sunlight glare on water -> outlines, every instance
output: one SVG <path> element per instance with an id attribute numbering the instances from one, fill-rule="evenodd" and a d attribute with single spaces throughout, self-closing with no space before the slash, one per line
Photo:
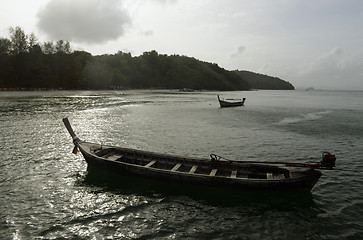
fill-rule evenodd
<path id="1" fill-rule="evenodd" d="M 362 217 L 360 213 L 363 206 L 363 193 L 361 188 L 363 181 L 362 149 L 363 143 L 363 91 L 270 91 L 181 93 L 173 91 L 82 91 L 76 92 L 58 91 L 52 92 L 1 92 L 0 103 L 1 136 L 0 187 L 2 195 L 0 202 L 0 236 L 5 239 L 229 239 L 359 239 L 363 237 Z M 329 151 L 336 154 L 338 170 L 325 172 L 311 193 L 267 193 L 211 191 L 203 191 L 198 188 L 182 187 L 174 188 L 157 182 L 134 179 L 88 169 L 82 155 L 72 155 L 72 140 L 61 121 L 63 117 L 68 117 L 78 137 L 86 141 L 172 154 L 208 158 L 211 152 L 229 159 L 266 161 L 272 160 L 296 162 L 319 161 L 322 151 Z M 219 108 L 216 95 L 226 98 L 247 98 L 244 107 L 225 109 Z"/>

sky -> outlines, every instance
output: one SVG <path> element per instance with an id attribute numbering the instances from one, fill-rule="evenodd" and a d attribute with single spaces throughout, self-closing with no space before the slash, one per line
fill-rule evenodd
<path id="1" fill-rule="evenodd" d="M 0 0 L 0 38 L 9 38 L 9 28 L 19 26 L 28 34 L 33 33 L 39 38 L 39 42 L 63 40 L 69 41 L 73 50 L 84 50 L 94 55 L 114 54 L 120 51 L 129 52 L 134 56 L 153 50 L 161 54 L 175 54 L 193 57 L 202 61 L 215 63 L 228 70 L 246 70 L 281 78 L 292 83 L 297 89 L 310 87 L 329 90 L 363 90 L 363 0 L 252 0 L 100 0 Z"/>

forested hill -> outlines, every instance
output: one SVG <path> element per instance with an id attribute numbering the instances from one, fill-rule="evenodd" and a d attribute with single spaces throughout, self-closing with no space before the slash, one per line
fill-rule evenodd
<path id="1" fill-rule="evenodd" d="M 183 88 L 213 90 L 247 90 L 251 88 L 245 81 L 232 71 L 228 71 L 220 67 L 216 64 L 205 62 L 190 57 L 177 55 L 167 55 L 159 54 L 155 51 L 145 52 L 141 55 L 133 58 L 129 53 L 120 52 L 113 55 L 105 55 L 92 57 L 88 62 L 85 70 L 87 82 L 87 86 L 93 88 L 103 88 L 113 86 L 124 88 L 155 88 L 178 89 Z"/>
<path id="2" fill-rule="evenodd" d="M 156 51 L 146 52 L 141 55 L 133 58 L 130 53 L 126 53 L 120 52 L 116 54 L 110 55 L 93 56 L 86 52 L 80 51 L 68 52 L 58 51 L 50 53 L 46 53 L 42 52 L 41 48 L 36 48 L 31 51 L 15 54 L 0 54 L 0 88 L 10 88 L 14 89 L 21 88 L 70 89 L 139 89 L 143 88 L 178 89 L 184 88 L 212 90 L 246 90 L 250 89 L 249 85 L 240 77 L 232 71 L 228 71 L 215 64 L 200 61 L 194 58 L 176 55 L 159 55 Z"/>
<path id="3" fill-rule="evenodd" d="M 248 71 L 242 71 L 236 70 L 235 73 L 245 80 L 249 85 L 251 89 L 255 89 L 276 90 L 293 90 L 295 89 L 293 85 L 289 82 L 283 80 L 279 78 L 265 75 Z"/>
<path id="4" fill-rule="evenodd" d="M 148 88 L 179 89 L 183 88 L 213 90 L 247 90 L 252 88 L 261 89 L 295 89 L 292 85 L 279 79 L 244 71 L 228 71 L 213 63 L 204 62 L 191 57 L 176 55 L 167 55 L 159 54 L 155 51 L 145 52 L 141 56 L 132 57 L 130 53 L 119 52 L 115 54 L 110 54 L 94 56 L 84 51 L 72 51 L 68 41 L 58 40 L 55 44 L 51 41 L 40 44 L 35 34 L 26 35 L 20 27 L 10 28 L 10 38 L 0 38 L 0 89 L 32 89 L 36 88 L 49 89 L 133 89 Z"/>

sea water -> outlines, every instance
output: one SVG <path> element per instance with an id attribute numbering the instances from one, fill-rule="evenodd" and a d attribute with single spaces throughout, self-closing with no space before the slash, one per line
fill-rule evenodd
<path id="1" fill-rule="evenodd" d="M 363 91 L 256 91 L 234 92 L 199 92 L 147 91 L 74 91 L 34 92 L 0 92 L 0 220 L 0 239 L 292 239 L 363 239 Z M 78 137 L 87 141 L 164 153 L 209 158 L 210 152 L 232 160 L 308 162 L 319 162 L 322 152 L 329 151 L 337 156 L 337 170 L 325 171 L 311 193 L 235 192 L 202 189 L 138 179 L 131 179 L 89 169 L 82 156 L 72 154 L 72 140 L 62 122 L 62 117 L 68 117 Z M 217 94 L 225 98 L 246 98 L 245 107 L 219 108 Z"/>

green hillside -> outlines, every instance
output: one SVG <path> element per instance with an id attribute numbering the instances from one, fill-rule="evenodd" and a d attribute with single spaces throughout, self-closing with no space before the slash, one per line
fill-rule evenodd
<path id="1" fill-rule="evenodd" d="M 280 79 L 246 71 L 229 71 L 213 63 L 201 61 L 192 57 L 176 55 L 168 55 L 160 54 L 155 51 L 145 52 L 141 55 L 133 57 L 130 53 L 119 52 L 115 54 L 109 54 L 94 56 L 84 51 L 72 51 L 69 42 L 61 40 L 40 44 L 34 34 L 26 35 L 20 27 L 10 28 L 10 38 L 0 38 L 0 89 L 32 89 L 36 88 L 47 89 L 142 89 L 150 88 L 169 89 L 181 89 L 186 88 L 198 90 L 239 90 L 260 89 L 295 89 L 291 84 Z"/>
<path id="2" fill-rule="evenodd" d="M 276 90 L 294 90 L 295 88 L 291 83 L 276 77 L 268 76 L 263 74 L 251 72 L 249 71 L 242 71 L 236 70 L 235 73 L 245 80 L 249 85 L 251 89 L 255 89 Z"/>

